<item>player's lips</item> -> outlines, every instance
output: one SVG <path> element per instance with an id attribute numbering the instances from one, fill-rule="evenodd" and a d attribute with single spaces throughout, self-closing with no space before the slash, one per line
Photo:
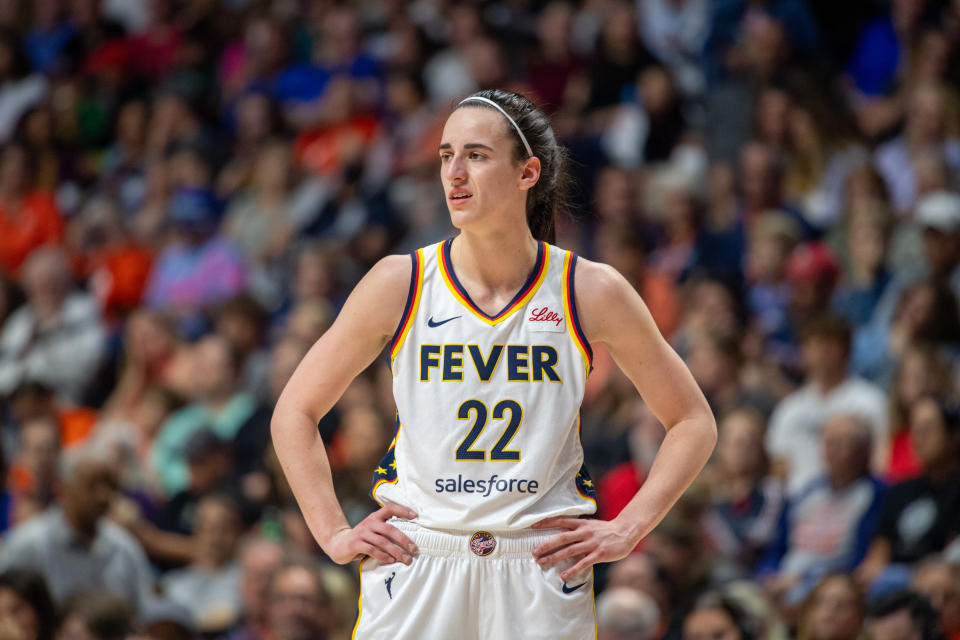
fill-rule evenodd
<path id="1" fill-rule="evenodd" d="M 450 191 L 448 195 L 448 200 L 454 204 L 463 203 L 472 198 L 472 194 L 468 191 L 464 189 L 459 188 L 455 188 Z"/>

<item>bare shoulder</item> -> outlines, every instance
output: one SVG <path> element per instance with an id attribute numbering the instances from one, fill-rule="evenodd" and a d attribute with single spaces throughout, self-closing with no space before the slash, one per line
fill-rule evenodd
<path id="1" fill-rule="evenodd" d="M 410 255 L 396 255 L 384 256 L 372 267 L 363 280 L 369 280 L 372 286 L 382 289 L 384 293 L 393 290 L 405 298 L 411 277 L 412 261 Z M 402 288 L 402 292 L 395 291 L 398 287 Z"/>
<path id="2" fill-rule="evenodd" d="M 574 278 L 574 294 L 579 318 L 587 338 L 592 342 L 606 342 L 624 329 L 631 326 L 635 329 L 642 329 L 646 323 L 649 313 L 639 295 L 627 279 L 614 268 L 604 263 L 578 258 Z"/>
<path id="3" fill-rule="evenodd" d="M 355 327 L 361 327 L 378 335 L 392 335 L 405 307 L 409 291 L 412 274 L 412 261 L 409 255 L 390 255 L 379 260 L 358 283 L 345 304 L 338 319 L 339 324 L 345 322 Z"/>
<path id="4" fill-rule="evenodd" d="M 629 283 L 616 269 L 607 264 L 593 261 L 578 257 L 574 279 L 576 299 L 579 305 L 589 305 L 593 302 L 603 303 L 615 296 L 622 296 L 634 290 Z"/>

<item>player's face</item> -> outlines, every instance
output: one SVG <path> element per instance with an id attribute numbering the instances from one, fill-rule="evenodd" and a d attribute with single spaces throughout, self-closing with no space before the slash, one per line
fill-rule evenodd
<path id="1" fill-rule="evenodd" d="M 509 126 L 502 114 L 491 109 L 466 106 L 454 111 L 448 119 L 444 129 L 439 152 L 441 163 L 441 177 L 445 193 L 447 206 L 454 226 L 476 230 L 502 227 L 517 223 L 525 225 L 524 215 L 516 213 L 525 211 L 524 165 L 516 163 L 513 157 L 513 141 L 507 135 Z"/>

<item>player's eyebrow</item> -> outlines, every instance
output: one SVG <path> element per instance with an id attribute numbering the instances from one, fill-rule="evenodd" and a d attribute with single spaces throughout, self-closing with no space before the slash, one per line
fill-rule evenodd
<path id="1" fill-rule="evenodd" d="M 494 151 L 494 149 L 485 144 L 479 143 L 467 143 L 463 145 L 463 149 L 482 149 L 490 151 Z M 438 146 L 438 151 L 446 150 L 454 148 L 450 143 L 443 143 Z"/>

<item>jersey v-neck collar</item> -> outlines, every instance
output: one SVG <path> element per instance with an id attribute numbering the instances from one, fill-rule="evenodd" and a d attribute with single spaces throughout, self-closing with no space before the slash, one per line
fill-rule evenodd
<path id="1" fill-rule="evenodd" d="M 450 254 L 453 238 L 449 238 L 438 246 L 438 263 L 443 280 L 456 299 L 472 313 L 487 324 L 492 325 L 500 323 L 526 304 L 544 281 L 549 263 L 549 252 L 543 241 L 538 241 L 538 249 L 536 261 L 527 280 L 514 297 L 500 312 L 492 316 L 487 314 L 474 303 L 467 292 L 458 279 L 454 270 Z"/>

